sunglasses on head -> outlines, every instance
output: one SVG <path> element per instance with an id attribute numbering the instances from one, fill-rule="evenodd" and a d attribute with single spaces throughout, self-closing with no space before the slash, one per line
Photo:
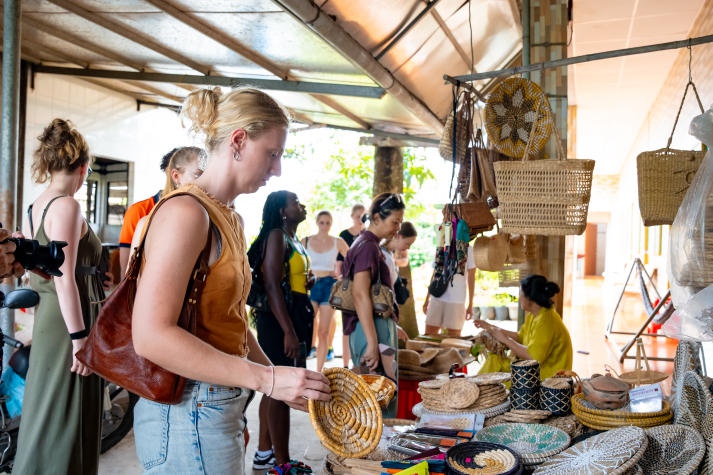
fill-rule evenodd
<path id="1" fill-rule="evenodd" d="M 378 208 L 380 212 L 381 211 L 389 209 L 393 209 L 395 205 L 399 204 L 403 205 L 404 203 L 403 199 L 401 195 L 396 193 L 394 193 L 385 198 L 381 203 Z"/>

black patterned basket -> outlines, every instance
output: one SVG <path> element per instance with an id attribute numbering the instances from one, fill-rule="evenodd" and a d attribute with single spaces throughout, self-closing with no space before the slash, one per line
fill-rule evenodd
<path id="1" fill-rule="evenodd" d="M 540 366 L 538 361 L 534 360 L 519 360 L 521 361 L 516 361 L 511 364 L 511 388 L 516 389 L 539 389 L 540 381 Z"/>
<path id="2" fill-rule="evenodd" d="M 445 461 L 451 472 L 460 475 L 468 475 L 472 473 L 477 473 L 497 475 L 513 475 L 522 473 L 522 462 L 518 453 L 504 445 L 488 442 L 473 441 L 461 443 L 452 447 L 446 452 Z"/>
<path id="3" fill-rule="evenodd" d="M 511 388 L 509 397 L 510 397 L 512 409 L 528 409 L 526 410 L 540 409 L 540 399 L 539 388 L 519 388 L 515 389 Z"/>
<path id="4" fill-rule="evenodd" d="M 560 416 L 571 413 L 571 398 L 573 394 L 573 390 L 570 378 L 548 378 L 540 384 L 540 407 L 545 410 L 551 411 L 553 415 Z"/>

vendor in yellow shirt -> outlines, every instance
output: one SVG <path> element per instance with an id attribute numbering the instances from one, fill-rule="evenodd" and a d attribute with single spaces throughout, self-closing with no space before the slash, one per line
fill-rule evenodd
<path id="1" fill-rule="evenodd" d="M 518 332 L 507 331 L 484 320 L 475 320 L 474 325 L 487 331 L 510 350 L 511 356 L 507 358 L 491 352 L 478 373 L 509 372 L 511 360 L 537 360 L 540 364 L 540 378 L 543 380 L 554 375 L 558 370 L 572 370 L 573 352 L 570 335 L 560 316 L 553 306 L 552 297 L 560 292 L 559 286 L 540 275 L 529 275 L 520 282 L 519 302 L 526 314 L 524 323 Z"/>

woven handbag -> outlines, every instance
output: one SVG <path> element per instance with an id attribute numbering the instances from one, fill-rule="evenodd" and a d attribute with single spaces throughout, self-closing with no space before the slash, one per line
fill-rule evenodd
<path id="1" fill-rule="evenodd" d="M 641 153 L 637 156 L 638 195 L 640 212 L 645 226 L 672 224 L 684 197 L 699 166 L 705 155 L 704 151 L 677 150 L 670 147 L 676 127 L 689 87 L 693 89 L 700 110 L 703 114 L 704 109 L 694 83 L 690 79 L 686 86 L 681 103 L 665 148 Z"/>
<path id="2" fill-rule="evenodd" d="M 438 146 L 439 153 L 444 160 L 449 160 L 455 163 L 461 163 L 465 160 L 468 142 L 472 134 L 473 120 L 473 100 L 470 92 L 465 89 L 460 90 L 454 85 L 453 92 L 453 96 L 452 109 L 447 118 L 443 130 L 443 134 Z"/>
<path id="3" fill-rule="evenodd" d="M 130 261 L 126 276 L 115 289 L 103 305 L 101 310 L 84 346 L 76 355 L 80 361 L 101 377 L 118 385 L 143 398 L 164 404 L 176 404 L 181 400 L 185 383 L 184 378 L 171 372 L 136 354 L 133 344 L 132 331 L 132 321 L 133 305 L 143 253 L 146 233 L 152 221 L 149 217 L 140 243 Z M 209 231 L 206 244 L 197 261 L 188 284 L 177 325 L 195 334 L 197 316 L 200 308 L 200 299 L 209 269 L 208 265 L 212 236 Z M 154 206 L 154 211 L 163 204 L 167 200 L 161 200 Z"/>
<path id="4" fill-rule="evenodd" d="M 502 229 L 507 232 L 515 234 L 558 235 L 578 235 L 585 231 L 595 160 L 575 159 L 566 159 L 557 127 L 553 126 L 555 132 L 557 148 L 557 160 L 528 160 L 530 153 L 526 152 L 522 161 L 502 161 L 494 163 L 498 189 L 499 211 Z"/>

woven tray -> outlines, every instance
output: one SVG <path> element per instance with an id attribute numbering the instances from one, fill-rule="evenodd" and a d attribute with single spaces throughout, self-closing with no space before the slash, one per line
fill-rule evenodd
<path id="1" fill-rule="evenodd" d="M 548 460 L 544 462 L 535 470 L 533 474 L 560 475 L 600 475 L 623 475 L 632 470 L 642 457 L 648 445 L 648 440 L 643 429 L 631 425 L 610 430 L 586 439 L 553 456 Z"/>
<path id="2" fill-rule="evenodd" d="M 412 410 L 413 414 L 418 416 L 423 413 L 428 413 L 440 415 L 446 415 L 472 413 L 481 414 L 486 418 L 493 417 L 507 412 L 512 406 L 508 398 L 501 403 L 494 406 L 483 409 L 471 410 L 454 410 L 450 411 L 446 410 L 436 410 L 426 409 L 422 402 L 417 403 Z"/>
<path id="3" fill-rule="evenodd" d="M 628 411 L 629 405 L 621 409 L 613 410 L 606 410 L 598 409 L 585 400 L 582 393 L 572 396 L 572 411 L 581 422 L 589 427 L 600 430 L 606 430 L 618 427 L 631 425 L 645 428 L 657 426 L 669 422 L 673 417 L 669 402 L 664 400 L 661 411 L 640 413 Z"/>
<path id="4" fill-rule="evenodd" d="M 566 449 L 570 443 L 570 436 L 563 431 L 552 426 L 541 424 L 506 423 L 485 427 L 476 433 L 474 440 L 495 443 L 505 445 L 516 451 L 521 457 L 524 464 L 532 465 L 541 463 L 550 457 Z"/>
<path id="5" fill-rule="evenodd" d="M 360 458 L 368 454 L 378 446 L 382 431 L 382 412 L 376 397 L 374 393 L 366 382 L 358 375 L 347 369 L 335 367 L 326 368 L 323 372 L 330 382 L 331 398 L 328 402 L 309 400 L 308 405 L 311 422 L 320 440 L 329 450 L 342 457 Z"/>
<path id="6" fill-rule="evenodd" d="M 676 474 L 683 475 L 695 473 L 705 454 L 706 446 L 702 436 L 695 430 L 689 427 L 681 425 L 662 425 L 662 426 L 646 429 L 649 444 L 639 464 L 647 475 L 661 475 Z"/>
<path id="7" fill-rule="evenodd" d="M 464 442 L 449 449 L 446 453 L 445 462 L 452 472 L 459 475 L 508 475 L 519 473 L 521 469 L 521 461 L 517 452 L 504 445 L 486 442 Z"/>

